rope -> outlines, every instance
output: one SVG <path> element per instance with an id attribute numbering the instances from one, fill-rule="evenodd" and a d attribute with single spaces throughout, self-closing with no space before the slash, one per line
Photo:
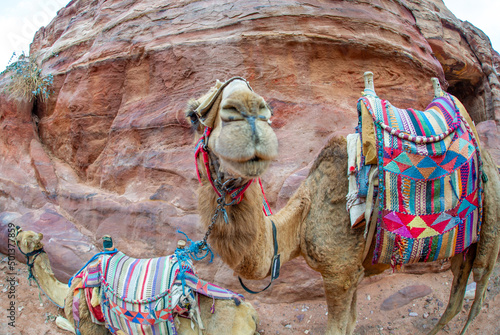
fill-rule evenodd
<path id="1" fill-rule="evenodd" d="M 68 283 L 68 287 L 71 287 L 72 282 L 74 278 L 80 274 L 90 263 L 96 259 L 101 255 L 108 254 L 113 254 L 119 251 L 115 248 L 114 250 L 107 251 L 103 251 L 96 254 L 88 261 L 86 263 L 76 274 L 71 277 Z"/>
<path id="2" fill-rule="evenodd" d="M 60 308 L 64 308 L 65 307 L 58 304 L 49 297 L 44 291 L 33 274 L 33 271 L 34 263 L 36 259 L 41 253 L 45 253 L 43 247 L 39 249 L 33 250 L 34 251 L 28 253 L 24 253 L 19 246 L 17 239 L 16 240 L 16 244 L 18 248 L 18 249 L 26 258 L 26 263 L 28 267 L 28 278 L 27 278 L 30 285 L 31 287 L 31 280 L 33 280 L 37 285 L 37 286 L 42 293 L 54 304 L 58 307 Z M 16 236 L 23 230 L 20 228 L 16 227 L 17 233 L 16 231 Z M 30 264 L 29 260 L 29 257 L 33 257 L 32 261 Z M 39 294 L 39 298 L 40 300 L 40 296 Z"/>
<path id="3" fill-rule="evenodd" d="M 188 248 L 182 249 L 177 249 L 175 253 L 179 261 L 183 260 L 186 261 L 190 259 L 197 260 L 201 260 L 211 254 L 210 262 L 212 262 L 213 254 L 207 241 L 220 213 L 227 225 L 229 221 L 225 207 L 240 203 L 243 199 L 244 193 L 255 180 L 251 179 L 246 183 L 240 187 L 232 188 L 226 186 L 236 183 L 237 179 L 229 179 L 222 183 L 220 178 L 215 179 L 211 177 L 210 164 L 210 159 L 208 151 L 208 141 L 212 128 L 205 125 L 203 134 L 198 141 L 195 147 L 195 163 L 198 180 L 202 185 L 202 180 L 198 165 L 198 159 L 200 154 L 202 155 L 207 177 L 212 187 L 218 196 L 216 209 L 202 241 L 193 242 L 186 234 L 179 230 L 177 231 L 186 237 L 190 244 Z M 271 267 L 271 282 L 262 290 L 258 292 L 252 291 L 247 288 L 239 277 L 241 285 L 244 289 L 253 294 L 261 292 L 270 287 L 274 279 L 278 278 L 280 267 L 280 256 L 278 253 L 278 245 L 276 235 L 276 228 L 274 223 L 271 219 L 274 245 L 274 254 Z M 263 211 L 266 216 L 273 215 L 265 194 L 261 179 L 257 179 L 263 195 Z M 181 262 L 179 278 L 181 278 L 183 291 L 185 286 L 184 275 L 187 269 L 184 269 L 183 264 L 188 262 Z M 201 119 L 203 113 L 196 111 L 200 122 L 204 124 Z M 226 203 L 226 195 L 230 195 L 232 199 L 229 203 Z M 218 95 L 229 81 L 219 88 Z M 209 105 L 209 108 L 215 99 L 214 97 Z M 233 77 L 230 81 L 235 80 Z M 197 255 L 204 254 L 201 256 Z"/>
<path id="4" fill-rule="evenodd" d="M 214 255 L 209 245 L 206 240 L 208 236 L 204 239 L 200 241 L 194 241 L 189 238 L 183 231 L 177 230 L 177 232 L 183 234 L 189 243 L 186 247 L 181 249 L 177 248 L 174 252 L 178 262 L 179 266 L 179 273 L 177 276 L 181 281 L 182 288 L 183 294 L 185 294 L 186 278 L 185 274 L 188 270 L 192 270 L 190 263 L 191 259 L 198 261 L 200 261 L 210 255 L 209 263 L 212 263 Z"/>

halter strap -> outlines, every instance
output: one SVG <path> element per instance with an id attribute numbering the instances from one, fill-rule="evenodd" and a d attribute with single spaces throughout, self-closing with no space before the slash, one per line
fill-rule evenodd
<path id="1" fill-rule="evenodd" d="M 33 279 L 36 283 L 36 279 L 34 275 L 33 276 L 33 271 L 34 263 L 36 259 L 41 253 L 45 253 L 43 247 L 39 249 L 33 251 L 29 253 L 24 253 L 20 248 L 16 240 L 16 243 L 20 252 L 26 257 L 26 263 L 28 267 L 28 280 Z M 30 257 L 33 257 L 31 263 L 29 260 Z"/>
<path id="2" fill-rule="evenodd" d="M 234 80 L 240 80 L 246 83 L 249 89 L 253 91 L 247 80 L 241 77 L 233 77 L 223 83 L 222 83 L 217 80 L 216 86 L 217 90 L 210 95 L 206 100 L 202 102 L 198 108 L 194 111 L 197 115 L 199 120 L 203 125 L 207 126 L 205 122 L 206 120 L 206 116 L 207 112 L 211 109 L 215 102 L 222 92 L 224 88 Z"/>
<path id="3" fill-rule="evenodd" d="M 229 194 L 236 204 L 240 203 L 243 198 L 244 193 L 252 183 L 253 183 L 254 179 L 250 179 L 247 183 L 239 187 L 225 191 L 221 189 L 217 180 L 213 178 L 210 169 L 210 160 L 208 152 L 208 142 L 209 136 L 212 130 L 213 129 L 206 126 L 203 134 L 198 141 L 195 147 L 195 163 L 198 181 L 202 184 L 200 171 L 197 162 L 198 157 L 201 153 L 203 159 L 203 163 L 205 167 L 206 174 L 209 181 L 217 195 L 219 198 L 224 193 Z"/>
<path id="4" fill-rule="evenodd" d="M 21 227 L 17 226 L 16 227 L 16 237 L 15 242 L 18 249 L 26 258 L 26 263 L 28 267 L 28 280 L 34 279 L 36 283 L 36 279 L 33 274 L 32 269 L 33 271 L 34 262 L 36 258 L 40 254 L 45 252 L 43 248 L 43 247 L 39 249 L 36 249 L 28 253 L 24 253 L 21 249 L 19 245 L 19 243 L 17 239 L 18 234 L 23 231 Z M 33 257 L 32 262 L 29 261 L 29 257 Z"/>
<path id="5" fill-rule="evenodd" d="M 24 253 L 19 246 L 19 244 L 17 240 L 17 236 L 22 230 L 23 229 L 18 226 L 16 226 L 16 245 L 21 253 L 22 254 L 26 257 L 26 263 L 28 267 L 28 281 L 30 282 L 30 286 L 32 285 L 31 284 L 30 280 L 34 280 L 41 292 L 53 303 L 58 307 L 60 308 L 64 308 L 64 306 L 61 306 L 52 300 L 44 291 L 33 274 L 33 271 L 34 263 L 36 259 L 41 253 L 45 253 L 45 251 L 42 246 L 42 248 L 34 250 L 33 251 L 28 253 Z M 30 257 L 33 257 L 31 263 L 29 260 Z"/>
<path id="6" fill-rule="evenodd" d="M 224 219 L 227 224 L 227 215 L 223 206 L 237 204 L 242 201 L 244 193 L 255 179 L 251 179 L 242 186 L 237 188 L 228 190 L 223 187 L 218 179 L 214 179 L 211 174 L 210 167 L 210 158 L 208 152 L 208 143 L 212 128 L 208 126 L 204 123 L 206 113 L 213 105 L 213 104 L 224 88 L 232 81 L 236 79 L 242 79 L 248 86 L 252 90 L 247 81 L 240 77 L 234 77 L 222 84 L 218 89 L 209 99 L 201 104 L 196 111 L 199 120 L 205 127 L 204 131 L 197 143 L 195 147 L 195 163 L 198 181 L 202 184 L 201 177 L 197 161 L 200 154 L 202 155 L 207 177 L 214 190 L 219 198 L 218 202 L 227 194 L 231 195 L 232 201 L 226 204 L 224 198 L 221 211 L 224 215 Z M 273 237 L 274 253 L 271 265 L 271 281 L 265 288 L 259 291 L 253 291 L 247 288 L 240 277 L 238 277 L 241 285 L 248 292 L 252 294 L 257 294 L 269 288 L 274 280 L 279 277 L 280 267 L 280 256 L 278 252 L 277 230 L 273 221 L 271 219 Z M 266 216 L 273 215 L 265 194 L 261 179 L 257 178 L 263 195 L 263 211 Z M 217 216 L 220 210 L 216 210 L 210 226 L 205 236 L 205 243 Z"/>

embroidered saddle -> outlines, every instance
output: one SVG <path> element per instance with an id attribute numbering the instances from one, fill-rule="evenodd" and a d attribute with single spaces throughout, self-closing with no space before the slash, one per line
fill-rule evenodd
<path id="1" fill-rule="evenodd" d="M 135 259 L 118 251 L 111 254 L 101 254 L 83 268 L 76 278 L 81 278 L 81 283 L 75 290 L 73 304 L 73 312 L 77 329 L 79 320 L 78 307 L 80 294 L 85 294 L 86 300 L 94 322 L 104 324 L 113 333 L 120 329 L 128 334 L 177 334 L 174 321 L 175 316 L 189 317 L 198 324 L 199 328 L 203 330 L 198 303 L 198 293 L 216 299 L 233 299 L 237 305 L 244 299 L 242 295 L 236 293 L 199 279 L 190 261 L 178 261 L 175 255 L 148 259 Z M 96 291 L 99 287 L 100 303 L 96 308 L 92 302 L 92 296 Z"/>
<path id="2" fill-rule="evenodd" d="M 365 95 L 358 100 L 359 123 L 357 128 L 362 144 L 361 162 L 358 166 L 374 164 L 378 167 L 378 195 L 379 205 L 376 232 L 376 245 L 373 261 L 398 266 L 403 264 L 447 258 L 463 251 L 478 240 L 482 213 L 482 191 L 481 168 L 478 146 L 473 132 L 465 120 L 466 111 L 458 100 L 447 93 L 434 99 L 425 111 L 396 108 L 387 101 L 380 99 L 369 90 L 365 90 Z M 369 137 L 374 137 L 376 141 L 368 141 Z M 358 177 L 358 188 L 362 186 Z"/>

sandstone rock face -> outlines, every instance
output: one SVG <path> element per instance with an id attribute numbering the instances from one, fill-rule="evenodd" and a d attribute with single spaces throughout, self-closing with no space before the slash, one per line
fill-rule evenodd
<path id="1" fill-rule="evenodd" d="M 487 37 L 476 28 L 455 18 L 440 0 L 380 1 L 275 1 L 264 4 L 260 1 L 178 1 L 166 3 L 149 0 L 130 1 L 74 0 L 67 5 L 48 26 L 37 31 L 30 52 L 38 55 L 44 72 L 54 75 L 53 93 L 45 104 L 13 100 L 6 94 L 0 94 L 0 212 L 18 213 L 17 222 L 29 222 L 28 229 L 43 231 L 47 241 L 63 231 L 65 239 L 53 239 L 60 249 L 69 248 L 74 252 L 65 255 L 71 262 L 53 259 L 54 267 L 62 277 L 78 269 L 92 249 L 79 249 L 68 241 L 79 239 L 85 244 L 98 244 L 102 234 L 112 235 L 118 248 L 134 257 L 150 257 L 172 253 L 181 230 L 194 240 L 202 237 L 196 212 L 196 181 L 190 125 L 183 116 L 186 101 L 207 91 L 216 81 L 238 76 L 248 79 L 254 90 L 265 98 L 274 110 L 273 125 L 280 143 L 280 154 L 263 179 L 272 208 L 282 207 L 307 173 L 309 164 L 330 137 L 351 133 L 357 121 L 356 102 L 363 88 L 363 72 L 374 71 L 377 94 L 401 107 L 424 108 L 432 97 L 431 77 L 438 77 L 445 88 L 462 100 L 476 122 L 486 121 L 482 135 L 488 138 L 484 146 L 498 150 L 498 128 L 500 117 L 499 55 L 492 49 Z M 322 295 L 321 278 L 300 260 L 293 260 L 281 270 L 282 277 L 267 294 L 258 297 L 264 300 L 296 301 Z M 201 263 L 196 267 L 205 279 L 242 292 L 231 271 L 216 258 L 214 264 Z M 60 230 L 48 230 L 46 222 L 58 222 Z M 0 78 L 0 87 L 8 85 L 8 75 Z M 261 283 L 247 283 L 255 289 Z"/>

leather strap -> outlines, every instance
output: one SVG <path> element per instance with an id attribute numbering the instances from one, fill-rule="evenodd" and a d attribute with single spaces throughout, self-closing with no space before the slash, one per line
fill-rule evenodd
<path id="1" fill-rule="evenodd" d="M 371 245 L 374 235 L 378 217 L 378 210 L 379 200 L 377 196 L 377 198 L 374 211 L 371 219 L 368 224 L 369 224 L 368 233 L 366 237 L 365 235 L 365 246 L 363 254 L 362 261 L 364 261 L 367 256 L 370 249 Z"/>
<path id="2" fill-rule="evenodd" d="M 369 188 L 366 200 L 365 219 L 365 235 L 364 233 L 365 241 L 365 247 L 362 260 L 364 261 L 370 249 L 371 244 L 374 234 L 378 217 L 379 203 L 379 198 L 377 195 L 375 203 L 373 206 L 374 188 L 376 186 L 378 186 L 378 168 L 374 168 L 370 171 L 369 182 Z M 371 220 L 369 219 L 371 214 Z"/>
<path id="3" fill-rule="evenodd" d="M 238 278 L 242 287 L 248 292 L 252 294 L 256 294 L 260 293 L 264 291 L 270 287 L 273 281 L 279 277 L 280 267 L 280 256 L 278 253 L 278 244 L 277 240 L 276 235 L 277 234 L 275 225 L 273 221 L 271 219 L 273 236 L 274 248 L 274 253 L 271 268 L 271 281 L 266 287 L 259 291 L 255 291 L 251 290 L 245 286 L 241 278 L 241 277 L 238 276 Z"/>
<path id="4" fill-rule="evenodd" d="M 222 92 L 225 87 L 230 83 L 235 80 L 241 80 L 245 82 L 250 90 L 253 91 L 246 79 L 245 79 L 241 77 L 233 77 L 221 84 L 218 81 L 218 85 L 220 85 L 214 93 L 195 110 L 195 112 L 199 118 L 200 122 L 206 126 L 204 122 L 206 118 L 206 113 L 210 110 L 217 99 Z"/>

